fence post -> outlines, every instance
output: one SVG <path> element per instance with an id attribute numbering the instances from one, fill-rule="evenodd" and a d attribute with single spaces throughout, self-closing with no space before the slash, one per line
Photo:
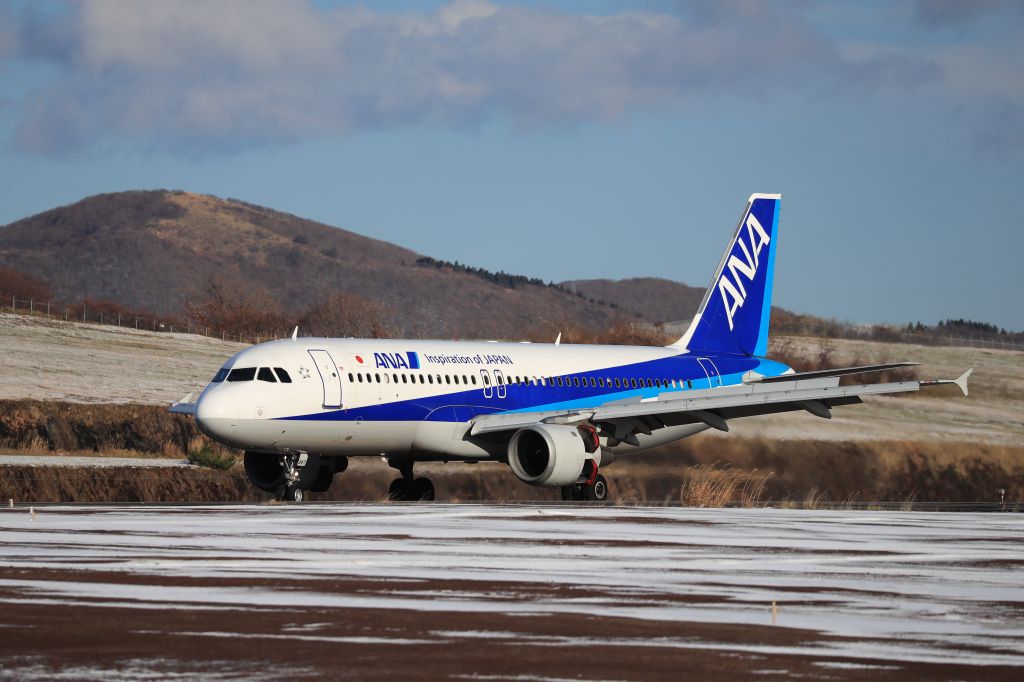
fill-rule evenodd
<path id="1" fill-rule="evenodd" d="M 30 299 L 30 313 L 34 312 L 34 300 L 32 299 Z"/>
<path id="2" fill-rule="evenodd" d="M 47 317 L 50 317 L 50 315 L 51 301 L 48 301 L 47 304 Z"/>
<path id="3" fill-rule="evenodd" d="M 117 326 L 121 327 L 121 314 L 119 311 L 117 321 Z"/>
<path id="4" fill-rule="evenodd" d="M 12 305 L 11 307 L 12 313 L 16 311 L 16 298 L 13 294 L 12 297 Z"/>

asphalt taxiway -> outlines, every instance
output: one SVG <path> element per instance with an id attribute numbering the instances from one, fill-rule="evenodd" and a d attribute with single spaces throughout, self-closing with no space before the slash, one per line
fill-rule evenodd
<path id="1" fill-rule="evenodd" d="M 1024 672 L 1024 515 L 795 510 L 465 505 L 326 505 L 57 507 L 0 509 L 0 679 L 190 678 L 245 679 L 315 678 L 390 679 L 654 680 L 760 678 L 1020 679 Z"/>

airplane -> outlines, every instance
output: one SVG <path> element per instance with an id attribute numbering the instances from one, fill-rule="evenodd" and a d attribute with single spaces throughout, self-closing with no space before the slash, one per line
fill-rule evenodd
<path id="1" fill-rule="evenodd" d="M 585 345 L 554 343 L 327 338 L 292 338 L 257 344 L 230 357 L 194 403 L 187 398 L 171 406 L 171 412 L 193 415 L 200 430 L 215 441 L 244 451 L 244 469 L 254 486 L 287 501 L 301 502 L 308 491 L 324 492 L 353 456 L 379 456 L 400 473 L 388 489 L 393 500 L 434 500 L 433 482 L 413 474 L 416 462 L 503 462 L 526 485 L 560 488 L 563 500 L 607 501 L 608 482 L 600 471 L 616 459 L 711 429 L 728 432 L 730 420 L 797 410 L 828 419 L 833 408 L 860 403 L 863 396 L 908 392 L 944 384 L 956 384 L 966 397 L 969 369 L 956 379 L 839 385 L 842 377 L 917 364 L 904 362 L 797 373 L 785 364 L 766 357 L 781 200 L 780 194 L 752 194 L 696 314 L 683 337 L 665 347 Z"/>

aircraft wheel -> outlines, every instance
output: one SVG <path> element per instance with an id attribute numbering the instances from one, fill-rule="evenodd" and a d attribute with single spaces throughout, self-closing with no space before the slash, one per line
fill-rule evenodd
<path id="1" fill-rule="evenodd" d="M 577 499 L 575 493 L 574 486 L 561 486 L 561 499 L 564 501 L 572 501 Z"/>
<path id="2" fill-rule="evenodd" d="M 290 485 L 285 488 L 283 499 L 286 501 L 294 502 L 298 503 L 303 501 L 304 497 L 304 493 L 302 489 L 295 485 Z"/>
<path id="3" fill-rule="evenodd" d="M 435 492 L 433 484 L 429 479 L 420 477 L 412 481 L 410 499 L 420 501 L 435 501 Z"/>
<path id="4" fill-rule="evenodd" d="M 603 502 L 608 500 L 608 483 L 603 475 L 598 474 L 593 484 L 582 486 L 583 498 L 589 501 L 594 501 Z"/>
<path id="5" fill-rule="evenodd" d="M 393 480 L 389 487 L 388 494 L 389 499 L 393 501 L 406 501 L 410 499 L 410 487 L 408 481 L 403 478 L 398 478 Z"/>

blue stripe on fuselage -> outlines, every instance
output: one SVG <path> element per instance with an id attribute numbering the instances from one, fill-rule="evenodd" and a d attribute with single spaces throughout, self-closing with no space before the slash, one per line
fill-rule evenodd
<path id="1" fill-rule="evenodd" d="M 577 379 L 586 386 L 531 385 L 509 384 L 504 386 L 506 397 L 498 398 L 498 386 L 491 385 L 492 398 L 485 398 L 482 387 L 391 402 L 278 418 L 282 420 L 337 421 L 466 421 L 480 414 L 525 412 L 588 408 L 626 399 L 652 398 L 664 393 L 685 390 L 710 388 L 711 384 L 693 355 L 682 354 L 668 358 L 570 374 L 559 375 L 574 384 Z M 723 386 L 740 383 L 745 372 L 752 370 L 766 376 L 777 376 L 788 369 L 783 363 L 749 356 L 713 355 L 711 359 L 719 370 Z M 652 387 L 621 388 L 594 386 L 589 385 L 591 379 L 644 379 L 683 380 L 688 382 L 689 388 L 679 389 Z M 455 411 L 438 408 L 455 407 Z"/>

